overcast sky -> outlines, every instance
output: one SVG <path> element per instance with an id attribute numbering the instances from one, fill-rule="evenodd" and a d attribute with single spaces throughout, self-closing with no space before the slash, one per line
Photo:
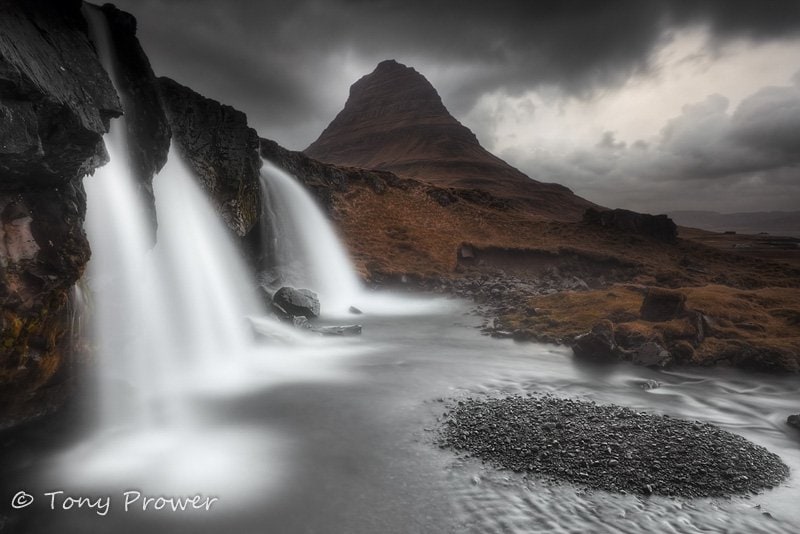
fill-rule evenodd
<path id="1" fill-rule="evenodd" d="M 309 145 L 344 105 L 350 85 L 384 59 L 395 59 L 420 71 L 437 88 L 451 114 L 475 132 L 484 146 L 536 180 L 562 183 L 584 197 L 604 205 L 653 212 L 692 208 L 723 211 L 800 210 L 800 0 L 675 0 L 550 0 L 546 1 L 382 0 L 119 0 L 114 3 L 138 17 L 140 39 L 156 71 L 244 111 L 260 134 L 298 151 Z"/>

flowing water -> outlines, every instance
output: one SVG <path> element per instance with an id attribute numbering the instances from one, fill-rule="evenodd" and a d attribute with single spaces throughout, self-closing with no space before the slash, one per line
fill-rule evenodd
<path id="1" fill-rule="evenodd" d="M 38 462 L 16 478 L 42 504 L 37 512 L 29 512 L 25 532 L 110 532 L 285 533 L 638 532 L 798 532 L 800 512 L 797 508 L 800 434 L 783 423 L 787 414 L 796 412 L 800 402 L 795 378 L 754 375 L 724 369 L 659 371 L 623 364 L 607 367 L 589 367 L 575 363 L 564 348 L 486 338 L 475 329 L 479 322 L 460 301 L 437 301 L 438 311 L 416 316 L 364 318 L 364 334 L 359 338 L 324 340 L 314 350 L 266 351 L 264 359 L 277 358 L 273 370 L 292 364 L 310 370 L 325 365 L 329 371 L 310 377 L 301 372 L 276 378 L 265 367 L 261 383 L 223 392 L 196 391 L 192 401 L 202 415 L 203 431 L 150 464 L 142 460 L 156 444 L 143 441 L 117 451 L 117 462 L 140 462 L 141 475 L 135 483 L 110 476 L 88 478 L 77 468 L 65 479 L 54 467 L 79 458 L 61 454 Z M 546 482 L 497 470 L 435 446 L 434 430 L 445 406 L 439 399 L 475 395 L 520 394 L 542 392 L 628 406 L 638 410 L 710 422 L 740 434 L 780 455 L 792 469 L 792 477 L 780 487 L 751 497 L 691 500 L 623 495 Z M 207 511 L 143 510 L 139 501 L 125 511 L 123 492 L 133 489 L 152 496 L 209 495 L 220 499 Z M 66 495 L 109 496 L 111 509 L 105 517 L 86 509 L 49 510 L 50 502 L 43 494 L 62 489 Z M 657 381 L 661 387 L 646 390 L 647 381 Z"/>

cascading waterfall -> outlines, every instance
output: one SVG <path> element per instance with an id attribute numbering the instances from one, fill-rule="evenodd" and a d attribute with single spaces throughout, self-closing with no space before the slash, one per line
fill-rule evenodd
<path id="1" fill-rule="evenodd" d="M 266 216 L 261 219 L 267 227 L 263 233 L 268 241 L 263 246 L 271 255 L 280 284 L 311 289 L 318 293 L 325 313 L 339 315 L 347 312 L 348 308 L 361 300 L 362 289 L 353 267 L 333 228 L 308 192 L 291 176 L 268 161 L 264 161 L 260 177 Z"/>
<path id="2" fill-rule="evenodd" d="M 252 344 L 252 332 L 244 317 L 265 314 L 256 299 L 247 269 L 206 197 L 174 150 L 170 150 L 168 161 L 154 181 L 158 219 L 157 244 L 150 251 L 152 223 L 127 159 L 126 123 L 123 117 L 115 122 L 105 140 L 111 162 L 86 181 L 88 211 L 86 229 L 94 252 L 89 268 L 97 306 L 94 329 L 105 375 L 101 404 L 108 422 L 158 423 L 172 424 L 187 417 L 183 392 L 199 375 L 218 373 L 220 365 L 233 364 Z M 103 14 L 96 9 L 88 9 L 94 36 L 104 64 L 115 84 L 113 50 Z"/>
<path id="3" fill-rule="evenodd" d="M 442 306 L 440 301 L 394 295 L 384 292 L 368 292 L 359 280 L 352 263 L 331 223 L 310 193 L 292 176 L 264 159 L 260 177 L 264 210 L 262 233 L 265 237 L 264 249 L 269 252 L 274 265 L 266 280 L 273 290 L 282 285 L 289 285 L 313 290 L 319 295 L 322 315 L 336 317 L 346 315 L 351 305 L 372 315 L 400 315 L 426 313 Z"/>

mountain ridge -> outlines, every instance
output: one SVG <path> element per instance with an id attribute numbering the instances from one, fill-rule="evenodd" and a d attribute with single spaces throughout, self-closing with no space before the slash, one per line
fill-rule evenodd
<path id="1" fill-rule="evenodd" d="M 326 163 L 389 171 L 404 177 L 425 181 L 440 187 L 483 190 L 497 197 L 511 201 L 516 206 L 549 218 L 561 220 L 577 220 L 592 203 L 575 195 L 566 186 L 535 181 L 482 147 L 474 133 L 450 114 L 433 85 L 419 72 L 394 60 L 384 60 L 373 71 L 352 84 L 345 106 L 312 144 L 303 151 L 308 156 Z"/>

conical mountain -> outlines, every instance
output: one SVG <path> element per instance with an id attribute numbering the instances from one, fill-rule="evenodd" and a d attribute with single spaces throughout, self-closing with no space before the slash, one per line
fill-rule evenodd
<path id="1" fill-rule="evenodd" d="M 535 181 L 483 148 L 474 134 L 449 113 L 436 90 L 425 77 L 413 69 L 391 59 L 380 63 L 373 72 L 361 78 L 352 85 L 345 107 L 315 141 L 304 151 L 308 156 L 327 163 L 390 171 L 401 176 L 418 179 L 442 187 L 482 190 L 525 209 L 556 219 L 577 219 L 591 203 L 577 196 L 561 185 Z"/>

